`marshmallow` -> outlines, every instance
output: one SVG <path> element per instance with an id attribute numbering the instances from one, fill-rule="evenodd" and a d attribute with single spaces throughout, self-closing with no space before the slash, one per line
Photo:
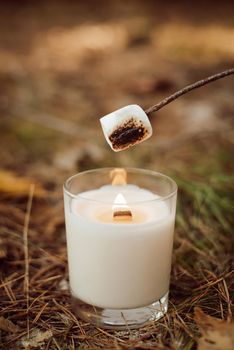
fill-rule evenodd
<path id="1" fill-rule="evenodd" d="M 113 150 L 117 152 L 128 148 L 132 146 L 142 142 L 147 139 L 152 135 L 152 128 L 148 117 L 144 111 L 140 106 L 136 105 L 128 105 L 109 114 L 101 118 L 100 121 L 103 131 L 105 137 L 108 143 Z"/>

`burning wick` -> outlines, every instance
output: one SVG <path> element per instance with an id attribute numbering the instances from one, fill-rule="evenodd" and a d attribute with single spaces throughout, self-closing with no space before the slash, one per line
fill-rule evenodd
<path id="1" fill-rule="evenodd" d="M 126 185 L 127 183 L 127 174 L 125 169 L 120 168 L 116 168 L 110 172 L 110 177 L 112 181 L 112 184 L 113 186 L 118 185 Z"/>
<path id="2" fill-rule="evenodd" d="M 113 219 L 117 221 L 131 221 L 132 219 L 132 214 L 130 209 L 123 195 L 124 194 L 119 193 L 116 197 L 114 201 L 114 203 L 112 207 L 113 213 Z"/>

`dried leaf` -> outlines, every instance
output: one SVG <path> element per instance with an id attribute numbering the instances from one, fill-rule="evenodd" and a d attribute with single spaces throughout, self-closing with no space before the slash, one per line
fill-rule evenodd
<path id="1" fill-rule="evenodd" d="M 21 329 L 11 321 L 7 319 L 2 316 L 0 318 L 0 330 L 2 330 L 6 332 L 15 333 L 19 331 Z"/>
<path id="2" fill-rule="evenodd" d="M 228 350 L 233 350 L 234 346 L 234 322 L 230 322 L 226 320 L 221 320 L 205 314 L 200 308 L 196 307 L 195 310 L 195 320 L 199 328 L 202 335 L 198 342 L 198 350 L 219 350 L 223 349 Z"/>
<path id="3" fill-rule="evenodd" d="M 28 195 L 31 184 L 32 186 L 32 182 L 30 179 L 26 178 L 19 177 L 15 174 L 12 172 L 7 171 L 3 170 L 0 170 L 0 193 L 2 193 L 8 196 L 15 196 Z M 44 189 L 38 184 L 37 184 L 35 188 L 35 190 L 34 195 L 38 197 L 44 197 L 46 193 Z"/>
<path id="4" fill-rule="evenodd" d="M 44 332 L 37 328 L 36 328 L 31 332 L 30 337 L 28 340 L 25 336 L 22 340 L 22 345 L 24 349 L 36 348 L 42 345 L 43 345 L 44 342 L 49 339 L 53 336 L 53 334 L 51 330 L 48 330 Z"/>

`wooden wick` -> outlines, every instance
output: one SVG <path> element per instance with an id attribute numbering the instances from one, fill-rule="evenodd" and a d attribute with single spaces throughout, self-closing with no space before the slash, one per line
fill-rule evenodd
<path id="1" fill-rule="evenodd" d="M 127 174 L 125 169 L 121 168 L 116 168 L 110 172 L 110 176 L 112 181 L 112 185 L 126 185 L 127 183 Z"/>
<path id="2" fill-rule="evenodd" d="M 132 219 L 132 214 L 130 210 L 124 209 L 122 210 L 120 209 L 113 212 L 113 219 L 116 221 L 131 221 Z"/>

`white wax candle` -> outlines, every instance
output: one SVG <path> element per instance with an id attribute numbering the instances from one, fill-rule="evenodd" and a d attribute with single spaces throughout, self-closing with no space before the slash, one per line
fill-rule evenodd
<path id="1" fill-rule="evenodd" d="M 140 307 L 149 305 L 163 296 L 168 292 L 169 285 L 174 226 L 174 216 L 167 204 L 158 196 L 147 190 L 141 189 L 134 185 L 116 186 L 106 185 L 99 189 L 81 193 L 75 199 L 66 199 L 65 206 L 69 270 L 71 291 L 74 296 L 89 304 L 104 308 L 123 309 Z M 132 221 L 114 221 L 111 203 L 113 203 L 116 195 L 121 192 L 124 196 L 133 214 Z"/>

